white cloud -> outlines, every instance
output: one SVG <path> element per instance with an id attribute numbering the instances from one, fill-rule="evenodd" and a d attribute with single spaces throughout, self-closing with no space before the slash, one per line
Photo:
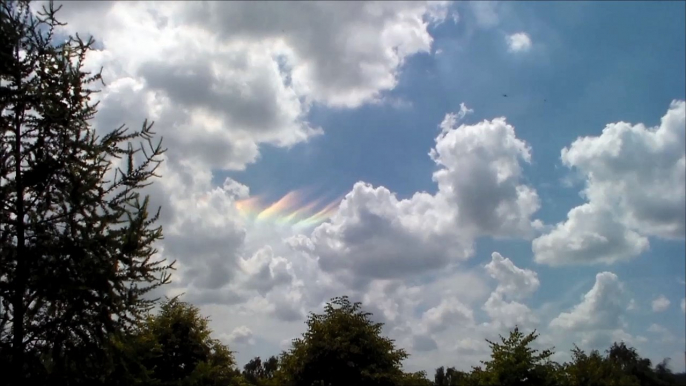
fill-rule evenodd
<path id="1" fill-rule="evenodd" d="M 471 114 L 475 111 L 474 110 L 467 107 L 463 101 L 461 104 L 460 102 L 460 109 L 456 116 L 456 118 L 455 122 L 463 120 L 466 116 L 466 115 Z M 454 124 L 453 124 L 449 126 L 454 126 Z"/>
<path id="2" fill-rule="evenodd" d="M 610 212 L 593 204 L 585 204 L 574 208 L 570 211 L 566 222 L 557 224 L 552 231 L 533 240 L 532 247 L 536 262 L 550 265 L 587 264 L 610 264 L 634 257 L 647 250 L 649 245 L 648 239 L 627 228 Z"/>
<path id="3" fill-rule="evenodd" d="M 562 313 L 550 322 L 551 327 L 572 331 L 576 331 L 588 329 L 612 329 L 620 326 L 620 317 L 625 307 L 623 304 L 624 290 L 623 286 L 616 275 L 610 272 L 603 272 L 596 275 L 596 280 L 593 287 L 584 297 L 581 303 L 575 306 L 571 311 Z"/>
<path id="4" fill-rule="evenodd" d="M 243 346 L 248 345 L 252 345 L 255 343 L 251 329 L 245 326 L 239 326 L 234 329 L 231 333 L 226 336 L 224 336 L 225 340 L 226 340 L 232 344 Z"/>
<path id="5" fill-rule="evenodd" d="M 323 133 L 324 128 L 314 127 L 306 120 L 312 104 L 349 108 L 369 103 L 405 104 L 384 94 L 395 87 L 403 63 L 414 54 L 430 52 L 432 41 L 426 27 L 451 15 L 444 1 L 430 4 L 411 2 L 357 4 L 306 2 L 292 4 L 248 2 L 204 3 L 160 3 L 94 2 L 76 6 L 67 2 L 63 13 L 71 31 L 92 32 L 102 45 L 87 58 L 90 68 L 105 67 L 106 88 L 96 97 L 102 102 L 95 126 L 102 132 L 126 123 L 135 127 L 147 117 L 156 120 L 156 128 L 169 150 L 161 170 L 163 178 L 147 189 L 155 204 L 161 204 L 165 237 L 159 253 L 180 263 L 168 291 L 200 306 L 203 313 L 211 315 L 214 330 L 231 345 L 243 346 L 237 354 L 242 361 L 250 346 L 288 347 L 291 337 L 300 335 L 306 311 L 319 310 L 328 298 L 345 293 L 363 301 L 401 346 L 424 350 L 425 355 L 412 359 L 433 368 L 436 360 L 475 364 L 486 355 L 484 338 L 493 338 L 515 323 L 533 327 L 540 318 L 523 301 L 540 286 L 536 272 L 519 268 L 496 252 L 484 271 L 498 283 L 491 292 L 480 266 L 478 272 L 455 267 L 473 255 L 473 243 L 477 237 L 531 238 L 541 227 L 533 217 L 540 205 L 536 191 L 524 181 L 521 164 L 531 162 L 531 150 L 504 118 L 457 126 L 472 110 L 461 104 L 459 113 L 446 115 L 430 156 L 440 169 L 432 176 L 438 187 L 436 194 L 420 192 L 407 199 L 398 199 L 390 189 L 359 183 L 353 186 L 331 221 L 306 234 L 294 235 L 294 230 L 272 224 L 254 224 L 241 218 L 235 202 L 252 196 L 249 188 L 229 178 L 216 187 L 218 170 L 240 170 L 259 159 L 262 146 L 290 147 Z M 500 23 L 494 3 L 471 3 L 483 28 Z"/>
<path id="6" fill-rule="evenodd" d="M 524 52 L 529 51 L 532 45 L 532 42 L 530 36 L 523 32 L 519 32 L 506 36 L 506 40 L 508 47 L 508 51 L 513 53 Z"/>
<path id="7" fill-rule="evenodd" d="M 666 311 L 669 307 L 671 302 L 663 295 L 660 295 L 659 297 L 653 300 L 651 304 L 653 312 L 661 312 Z"/>
<path id="8" fill-rule="evenodd" d="M 527 297 L 537 290 L 540 284 L 536 273 L 530 270 L 516 267 L 512 261 L 496 252 L 493 252 L 491 261 L 485 267 L 488 274 L 499 283 L 486 302 L 483 307 L 494 325 L 500 328 L 511 328 L 517 325 L 523 328 L 529 327 L 538 323 L 538 319 L 527 306 L 519 302 Z"/>
<path id="9" fill-rule="evenodd" d="M 686 298 L 683 298 L 681 301 L 680 305 L 681 307 L 682 312 L 686 313 Z"/>
<path id="10" fill-rule="evenodd" d="M 533 241 L 532 248 L 537 262 L 553 265 L 572 264 L 611 263 L 631 259 L 648 249 L 648 236 L 670 239 L 684 238 L 686 211 L 686 150 L 684 146 L 686 103 L 682 101 L 673 101 L 658 127 L 648 128 L 641 124 L 633 125 L 622 122 L 607 125 L 600 136 L 579 138 L 568 148 L 563 148 L 561 157 L 564 164 L 585 176 L 586 184 L 583 194 L 588 202 L 569 211 L 566 221 L 558 224 L 551 232 Z"/>
<path id="11" fill-rule="evenodd" d="M 439 24 L 447 20 L 449 16 L 453 23 L 458 23 L 460 18 L 459 14 L 455 8 L 451 6 L 451 2 L 443 0 L 429 0 L 428 3 L 427 17 L 432 23 Z"/>
<path id="12" fill-rule="evenodd" d="M 520 302 L 506 300 L 505 295 L 499 292 L 493 292 L 484 305 L 483 308 L 491 319 L 491 324 L 501 332 L 506 333 L 504 332 L 516 326 L 525 327 L 535 326 L 539 320 L 532 312 L 528 306 Z"/>
<path id="13" fill-rule="evenodd" d="M 382 99 L 382 93 L 394 89 L 398 72 L 407 57 L 431 49 L 432 38 L 427 31 L 428 24 L 441 22 L 449 3 L 367 3 L 363 4 L 329 3 L 266 4 L 256 3 L 140 3 L 100 2 L 83 6 L 66 2 L 60 14 L 68 32 L 92 33 L 98 41 L 98 49 L 91 52 L 86 61 L 88 67 L 96 70 L 104 66 L 105 89 L 96 96 L 101 106 L 94 125 L 101 131 L 108 131 L 124 123 L 135 126 L 150 117 L 168 149 L 161 171 L 163 178 L 147 189 L 154 205 L 163 205 L 162 218 L 166 238 L 158 247 L 164 256 L 179 261 L 169 292 L 185 292 L 187 299 L 200 304 L 239 304 L 250 299 L 255 309 L 287 319 L 302 316 L 302 304 L 330 293 L 326 278 L 314 262 L 304 257 L 282 257 L 284 232 L 261 229 L 257 233 L 273 237 L 256 246 L 254 233 L 235 209 L 235 200 L 250 197 L 249 188 L 229 179 L 219 188 L 212 183 L 216 170 L 240 170 L 258 159 L 263 144 L 288 147 L 323 133 L 308 123 L 306 117 L 312 102 L 341 107 L 353 107 Z M 303 281 L 317 277 L 322 285 L 313 289 L 316 295 L 303 293 Z M 265 301 L 253 301 L 257 295 Z"/>
<path id="14" fill-rule="evenodd" d="M 562 150 L 562 161 L 569 167 L 573 167 L 587 175 L 587 186 L 583 193 L 592 202 L 597 202 L 616 210 L 628 226 L 646 235 L 668 238 L 684 238 L 685 184 L 686 159 L 684 143 L 686 128 L 686 103 L 682 101 L 673 101 L 667 112 L 662 118 L 659 127 L 647 128 L 642 124 L 632 125 L 622 122 L 606 125 L 601 136 L 579 138 L 568 148 Z"/>
<path id="15" fill-rule="evenodd" d="M 289 242 L 297 250 L 316 256 L 322 269 L 328 272 L 335 272 L 345 280 L 357 280 L 356 286 L 374 278 L 396 278 L 434 270 L 469 258 L 472 254 L 472 241 L 479 236 L 506 237 L 529 237 L 533 235 L 535 222 L 530 217 L 539 209 L 539 200 L 535 190 L 522 182 L 521 162 L 529 162 L 531 157 L 529 146 L 516 137 L 514 128 L 502 118 L 456 127 L 456 115 L 448 113 L 440 126 L 442 130 L 430 155 L 440 168 L 433 176 L 438 185 L 438 192 L 434 195 L 422 192 L 414 194 L 411 198 L 400 200 L 385 187 L 374 187 L 359 181 L 346 196 L 331 221 L 318 226 L 310 236 L 293 238 Z"/>
<path id="16" fill-rule="evenodd" d="M 541 206 L 536 190 L 522 182 L 522 162 L 529 163 L 531 159 L 531 149 L 524 141 L 516 137 L 514 127 L 507 123 L 505 118 L 496 118 L 490 121 L 486 120 L 472 125 L 463 125 L 455 127 L 448 114 L 441 125 L 443 130 L 436 139 L 436 147 L 430 151 L 430 155 L 440 168 L 432 177 L 438 183 L 439 191 L 436 197 L 443 199 L 458 212 L 457 224 L 465 233 L 477 236 L 508 237 L 528 237 L 533 235 L 534 227 L 531 217 Z"/>
<path id="17" fill-rule="evenodd" d="M 366 3 L 362 4 L 330 3 L 277 3 L 269 5 L 248 2 L 202 3 L 137 3 L 101 2 L 96 6 L 82 7 L 66 2 L 61 13 L 70 32 L 91 32 L 102 43 L 102 49 L 92 52 L 88 58 L 88 65 L 95 69 L 105 66 L 104 80 L 120 90 L 102 103 L 103 110 L 118 109 L 121 114 L 102 112 L 97 119 L 106 127 L 139 121 L 139 116 L 157 115 L 171 155 L 185 159 L 198 158 L 209 167 L 220 169 L 241 169 L 259 156 L 259 146 L 266 143 L 278 146 L 290 146 L 322 133 L 321 128 L 311 127 L 305 118 L 311 103 L 318 102 L 333 106 L 353 107 L 380 99 L 382 92 L 395 88 L 399 70 L 406 58 L 417 53 L 430 51 L 432 39 L 427 30 L 429 22 L 439 22 L 447 13 L 448 3 Z M 138 114 L 131 114 L 119 102 L 128 102 Z M 124 81 L 137 85 L 133 87 L 116 86 Z M 104 94 L 115 92 L 108 87 Z"/>
<path id="18" fill-rule="evenodd" d="M 498 281 L 498 285 L 496 291 L 514 299 L 522 299 L 528 296 L 537 290 L 540 284 L 536 272 L 528 269 L 522 269 L 518 267 L 509 259 L 504 257 L 496 251 L 492 255 L 492 260 L 485 267 L 490 276 Z"/>
<path id="19" fill-rule="evenodd" d="M 97 50 L 91 52 L 85 64 L 91 69 L 104 68 L 105 89 L 96 95 L 100 110 L 95 121 L 96 130 L 108 131 L 125 123 L 135 128 L 146 118 L 152 119 L 168 150 L 160 172 L 163 177 L 147 189 L 154 205 L 161 205 L 165 239 L 157 245 L 162 256 L 178 261 L 172 284 L 159 291 L 180 295 L 220 322 L 210 322 L 217 333 L 232 344 L 250 346 L 265 341 L 277 346 L 285 337 L 298 336 L 306 312 L 319 309 L 328 298 L 346 293 L 362 298 L 385 321 L 398 324 L 410 313 L 418 297 L 418 287 L 392 280 L 369 283 L 372 290 L 382 290 L 387 297 L 355 287 L 322 269 L 323 264 L 309 254 L 295 253 L 282 240 L 294 235 L 293 229 L 272 224 L 255 224 L 245 220 L 236 209 L 236 200 L 252 197 L 248 187 L 230 179 L 216 187 L 217 173 L 224 170 L 240 170 L 259 159 L 262 146 L 290 147 L 323 133 L 323 129 L 310 124 L 306 118 L 313 104 L 349 109 L 368 103 L 389 103 L 403 109 L 408 103 L 385 95 L 395 87 L 403 63 L 414 54 L 431 52 L 432 38 L 426 28 L 452 15 L 448 2 L 290 3 L 229 2 L 225 3 L 139 3 L 101 2 L 78 5 L 66 2 L 60 14 L 68 32 L 91 33 L 98 41 Z M 457 274 L 450 277 L 464 278 L 472 294 L 485 285 L 470 275 Z M 434 287 L 447 294 L 439 285 L 455 288 L 463 285 L 439 280 Z M 456 242 L 460 250 L 472 248 L 469 243 Z M 434 239 L 438 245 L 454 245 L 441 241 L 447 234 Z M 421 208 L 401 208 L 404 212 L 418 211 L 423 215 Z M 409 225 L 410 230 L 421 228 L 423 223 Z M 415 213 L 413 220 L 428 222 Z M 239 349 L 239 361 L 247 353 Z"/>
<path id="20" fill-rule="evenodd" d="M 561 313 L 549 323 L 552 333 L 561 340 L 572 338 L 579 346 L 588 349 L 605 349 L 613 342 L 623 341 L 633 345 L 642 340 L 626 332 L 627 326 L 623 318 L 624 312 L 627 307 L 626 292 L 623 285 L 615 274 L 610 272 L 601 272 L 596 275 L 595 283 L 589 292 L 585 294 L 581 302 L 575 306 L 570 311 Z"/>
<path id="21" fill-rule="evenodd" d="M 474 318 L 473 311 L 457 299 L 453 298 L 443 299 L 439 305 L 428 310 L 423 314 L 422 319 L 421 328 L 431 333 L 435 333 L 443 331 L 450 325 L 463 325 L 468 324 L 470 325 L 474 323 Z"/>
<path id="22" fill-rule="evenodd" d="M 260 4 L 228 2 L 224 3 L 207 3 L 203 7 L 187 5 L 186 20 L 194 25 L 216 31 L 223 39 L 258 40 L 278 40 L 287 47 L 283 52 L 289 65 L 292 65 L 291 81 L 298 93 L 334 106 L 356 107 L 367 100 L 377 97 L 379 92 L 395 88 L 397 71 L 407 57 L 416 53 L 429 51 L 433 39 L 427 31 L 427 22 L 440 23 L 447 15 L 448 2 L 420 3 L 388 3 L 384 2 L 346 3 L 288 3 Z"/>
<path id="23" fill-rule="evenodd" d="M 430 287 L 428 293 L 423 287 L 420 292 L 422 300 L 415 306 L 426 309 L 418 320 L 414 318 L 411 311 L 405 315 L 405 328 L 397 331 L 397 335 L 391 336 L 398 339 L 399 345 L 406 341 L 408 346 L 418 351 L 423 351 L 421 355 L 413 357 L 412 364 L 418 368 L 435 368 L 437 363 L 455 365 L 467 371 L 471 365 L 476 365 L 488 356 L 489 352 L 485 339 L 495 339 L 500 334 L 507 335 L 510 329 L 516 325 L 526 332 L 536 328 L 539 321 L 538 315 L 522 302 L 538 288 L 539 284 L 536 273 L 530 270 L 517 267 L 508 259 L 495 252 L 492 256 L 492 260 L 479 272 L 488 274 L 498 284 L 489 292 L 471 290 L 476 289 L 474 284 L 465 284 L 466 288 L 458 292 L 442 292 Z M 483 315 L 474 311 L 474 307 L 480 304 L 486 318 L 482 321 Z M 450 275 L 445 277 L 453 282 L 464 282 Z M 423 308 L 428 302 L 431 306 Z"/>
<path id="24" fill-rule="evenodd" d="M 247 275 L 248 279 L 245 284 L 246 288 L 254 289 L 264 296 L 275 287 L 292 283 L 294 279 L 291 262 L 280 256 L 275 256 L 270 246 L 265 246 L 256 252 L 248 259 L 242 259 L 241 263 L 243 270 Z"/>

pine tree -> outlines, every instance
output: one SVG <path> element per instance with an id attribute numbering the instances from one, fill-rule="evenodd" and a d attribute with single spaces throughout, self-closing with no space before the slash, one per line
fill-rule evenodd
<path id="1" fill-rule="evenodd" d="M 34 14 L 26 1 L 1 1 L 0 6 L 0 105 L 1 109 L 0 168 L 0 359 L 11 362 L 17 384 L 25 384 L 42 373 L 57 379 L 64 378 L 71 369 L 83 374 L 88 362 L 102 363 L 105 346 L 113 334 L 125 331 L 154 304 L 145 294 L 169 281 L 168 271 L 174 265 L 158 258 L 153 244 L 162 237 L 161 227 L 155 225 L 160 211 L 150 213 L 148 196 L 141 196 L 141 189 L 150 183 L 165 153 L 160 141 L 153 142 L 152 124 L 144 123 L 141 130 L 132 132 L 122 126 L 99 138 L 91 123 L 98 105 L 90 100 L 102 75 L 84 71 L 84 62 L 94 39 L 83 40 L 78 35 L 56 42 L 56 31 L 62 24 L 55 17 L 58 10 L 51 4 Z M 123 168 L 113 168 L 115 159 L 122 159 Z"/>

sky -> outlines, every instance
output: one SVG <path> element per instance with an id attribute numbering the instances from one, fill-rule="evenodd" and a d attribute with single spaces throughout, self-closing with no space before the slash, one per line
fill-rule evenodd
<path id="1" fill-rule="evenodd" d="M 253 357 L 276 355 L 305 330 L 304 320 L 334 296 L 347 295 L 373 313 L 388 335 L 411 354 L 404 368 L 429 372 L 441 364 L 466 370 L 488 356 L 487 342 L 517 325 L 527 331 L 538 330 L 540 347 L 556 346 L 556 360 L 568 360 L 571 347 L 605 350 L 614 341 L 625 341 L 656 362 L 670 356 L 672 369 L 683 372 L 686 361 L 685 300 L 686 34 L 684 2 L 477 2 L 168 2 L 66 2 L 59 14 L 66 34 L 93 35 L 98 42 L 85 61 L 89 69 L 103 68 L 104 86 L 94 127 L 103 133 L 125 124 L 136 129 L 148 117 L 168 149 L 159 179 L 145 191 L 160 206 L 165 238 L 158 245 L 160 256 L 178 262 L 172 281 L 160 295 L 180 295 L 210 317 L 216 336 L 229 345 L 241 366 Z"/>

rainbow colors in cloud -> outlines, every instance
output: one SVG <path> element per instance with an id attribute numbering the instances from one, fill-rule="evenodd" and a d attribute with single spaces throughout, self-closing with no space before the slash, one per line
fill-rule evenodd
<path id="1" fill-rule="evenodd" d="M 235 204 L 240 213 L 246 218 L 259 222 L 263 221 L 286 225 L 290 224 L 296 227 L 307 227 L 314 226 L 323 222 L 330 218 L 336 211 L 340 202 L 341 197 L 325 205 L 321 198 L 307 202 L 306 198 L 302 191 L 297 190 L 289 192 L 278 200 L 269 204 L 265 204 L 264 200 L 259 196 L 237 201 Z"/>

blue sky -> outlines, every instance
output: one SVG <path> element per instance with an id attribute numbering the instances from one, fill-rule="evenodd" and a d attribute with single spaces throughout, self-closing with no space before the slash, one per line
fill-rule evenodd
<path id="1" fill-rule="evenodd" d="M 98 129 L 123 116 L 129 124 L 153 116 L 170 149 L 162 184 L 150 194 L 167 209 L 163 253 L 182 264 L 171 292 L 182 292 L 212 317 L 214 329 L 237 350 L 240 363 L 255 355 L 274 355 L 302 330 L 305 312 L 317 310 L 328 297 L 346 293 L 365 302 L 387 326 L 387 332 L 412 353 L 407 368 L 430 370 L 434 364 L 473 364 L 485 354 L 471 339 L 492 337 L 516 324 L 541 330 L 543 341 L 566 351 L 572 343 L 605 349 L 612 340 L 626 340 L 654 360 L 672 356 L 675 370 L 683 370 L 685 272 L 684 219 L 672 214 L 683 213 L 684 105 L 686 82 L 686 10 L 683 2 L 534 2 L 417 4 L 305 3 L 204 5 L 105 4 L 64 10 L 73 31 L 90 31 L 103 44 L 92 63 L 105 65 L 111 80 L 104 93 Z M 507 181 L 491 186 L 481 163 L 515 169 Z M 512 193 L 526 187 L 536 195 L 537 205 L 516 199 Z M 137 48 L 116 35 L 122 27 L 142 40 Z M 79 21 L 87 13 L 108 17 L 102 25 Z M 459 112 L 462 106 L 474 111 L 447 124 L 446 115 Z M 495 212 L 494 203 L 512 208 L 517 214 Z M 332 206 L 298 225 L 296 220 L 312 215 L 327 204 Z M 443 189 L 433 178 L 446 170 Z M 513 223 L 493 224 L 511 214 Z M 578 218 L 567 217 L 578 206 Z"/>
<path id="2" fill-rule="evenodd" d="M 580 136 L 598 135 L 606 123 L 624 121 L 655 126 L 672 99 L 683 100 L 686 81 L 684 3 L 608 2 L 541 3 L 535 2 L 502 4 L 506 15 L 498 28 L 475 31 L 469 40 L 465 36 L 476 23 L 467 12 L 458 23 L 448 21 L 429 30 L 434 38 L 433 51 L 442 50 L 440 54 L 419 54 L 410 58 L 402 70 L 398 86 L 386 95 L 408 102 L 410 106 L 367 106 L 353 110 L 339 110 L 322 107 L 314 108 L 310 116 L 311 121 L 326 128 L 326 135 L 289 149 L 267 148 L 262 153 L 262 159 L 242 172 L 229 174 L 258 192 L 262 190 L 278 194 L 304 185 L 321 183 L 328 188 L 344 191 L 359 180 L 387 187 L 402 197 L 408 197 L 417 191 L 435 192 L 436 186 L 430 177 L 435 165 L 427 155 L 437 131 L 437 124 L 445 113 L 458 110 L 462 102 L 475 110 L 469 122 L 504 115 L 516 128 L 518 135 L 533 147 L 533 163 L 526 167 L 526 177 L 537 189 L 544 203 L 537 215 L 546 222 L 561 222 L 569 209 L 581 203 L 579 184 L 568 188 L 561 181 L 570 173 L 560 162 L 560 150 Z M 676 305 L 684 294 L 685 249 L 683 241 L 666 241 L 651 239 L 651 249 L 630 263 L 613 265 L 612 271 L 632 286 L 635 301 L 646 304 L 662 293 Z M 571 290 L 577 292 L 566 301 L 568 307 L 590 287 L 598 267 L 578 267 L 558 269 L 537 266 L 532 262 L 530 242 L 497 242 L 484 238 L 478 242 L 476 256 L 469 264 L 485 264 L 493 250 L 503 251 L 521 267 L 535 267 L 546 290 L 538 293 L 532 302 L 550 301 Z M 676 306 L 663 316 L 637 315 L 635 328 L 638 332 L 659 320 L 683 336 L 683 315 Z M 514 57 L 506 49 L 505 33 L 525 31 L 535 43 L 530 52 Z M 579 281 L 588 283 L 584 288 L 574 288 Z"/>

